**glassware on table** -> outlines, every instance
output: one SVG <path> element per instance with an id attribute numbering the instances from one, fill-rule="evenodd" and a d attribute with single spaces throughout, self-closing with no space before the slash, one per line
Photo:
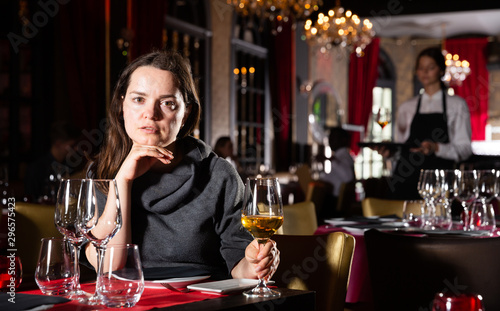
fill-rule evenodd
<path id="1" fill-rule="evenodd" d="M 102 303 L 108 307 L 132 307 L 139 301 L 144 289 L 144 279 L 138 245 L 132 244 L 126 244 L 124 245 L 111 245 L 107 247 L 103 262 L 99 285 L 97 290 L 102 298 Z"/>
<path id="2" fill-rule="evenodd" d="M 74 248 L 68 240 L 63 238 L 44 238 L 42 241 L 37 265 L 35 273 L 35 280 L 42 293 L 46 295 L 69 296 L 74 290 L 76 275 L 74 268 Z"/>
<path id="3" fill-rule="evenodd" d="M 442 169 L 438 171 L 439 176 L 438 179 L 438 196 L 439 200 L 436 206 L 436 226 L 442 229 L 449 230 L 452 225 L 451 208 L 451 204 L 453 200 L 458 194 L 458 179 L 457 170 Z"/>
<path id="4" fill-rule="evenodd" d="M 77 299 L 82 301 L 88 298 L 88 294 L 81 289 L 80 284 L 80 275 L 79 262 L 81 245 L 87 240 L 81 231 L 77 229 L 78 215 L 78 200 L 81 193 L 83 179 L 62 179 L 57 194 L 55 214 L 54 221 L 57 228 L 70 242 L 73 246 L 76 254 L 74 263 L 75 267 L 75 289 L 71 296 L 72 299 Z"/>
<path id="5" fill-rule="evenodd" d="M 436 207 L 438 202 L 439 194 L 439 170 L 433 169 L 425 169 L 421 170 L 418 185 L 418 191 L 420 195 L 425 201 L 425 222 L 423 228 L 427 230 L 432 230 L 436 229 Z"/>
<path id="6" fill-rule="evenodd" d="M 495 213 L 493 205 L 489 203 L 483 204 L 481 201 L 477 200 L 471 204 L 470 211 L 470 220 L 468 226 L 469 230 L 474 231 L 482 231 L 480 230 L 488 231 L 491 235 L 496 229 L 496 224 Z"/>
<path id="7" fill-rule="evenodd" d="M 478 198 L 478 178 L 476 170 L 462 170 L 464 171 L 457 170 L 456 172 L 458 179 L 458 185 L 457 198 L 460 202 L 462 206 L 461 219 L 460 221 L 463 226 L 463 229 L 467 231 L 468 229 L 470 210 L 469 206 L 471 205 L 474 200 Z"/>
<path id="8" fill-rule="evenodd" d="M 425 222 L 425 205 L 424 201 L 420 200 L 405 200 L 403 207 L 403 216 L 402 220 L 405 226 L 405 227 L 420 228 L 424 226 Z"/>
<path id="9" fill-rule="evenodd" d="M 453 311 L 457 310 L 464 311 L 483 311 L 484 309 L 482 300 L 482 296 L 475 294 L 468 294 L 464 293 L 456 294 L 450 292 L 436 294 L 433 300 L 432 311 Z"/>
<path id="10" fill-rule="evenodd" d="M 259 243 L 259 247 L 263 247 L 281 226 L 283 223 L 283 207 L 279 183 L 277 178 L 258 178 L 252 179 L 248 178 L 246 183 L 242 211 L 242 216 L 241 220 L 243 225 Z M 254 288 L 244 292 L 244 295 L 251 297 L 279 297 L 281 293 L 267 287 L 266 282 L 266 278 L 259 278 L 258 285 Z"/>
<path id="11" fill-rule="evenodd" d="M 10 291 L 11 288 L 18 288 L 22 281 L 22 275 L 23 273 L 21 260 L 19 256 L 14 256 L 7 254 L 0 254 L 0 291 Z M 12 265 L 14 265 L 14 269 L 11 269 Z M 14 280 L 10 279 L 14 277 Z"/>
<path id="12" fill-rule="evenodd" d="M 489 203 L 493 198 L 498 196 L 500 190 L 499 181 L 500 183 L 499 173 L 500 175 L 500 170 L 491 169 L 489 170 L 477 170 L 478 186 L 478 197 L 483 204 Z"/>
<path id="13" fill-rule="evenodd" d="M 115 179 L 86 179 L 82 181 L 82 187 L 81 194 L 78 201 L 78 218 L 77 227 L 86 238 L 90 241 L 97 251 L 97 271 L 96 290 L 93 296 L 89 299 L 88 303 L 92 305 L 101 303 L 101 299 L 98 289 L 100 286 L 100 279 L 103 261 L 107 244 L 116 234 L 120 230 L 122 223 L 122 219 L 120 203 L 117 185 Z"/>

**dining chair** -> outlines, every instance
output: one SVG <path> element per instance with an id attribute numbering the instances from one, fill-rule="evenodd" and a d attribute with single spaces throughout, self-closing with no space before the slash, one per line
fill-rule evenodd
<path id="1" fill-rule="evenodd" d="M 326 181 L 318 180 L 314 180 L 309 182 L 307 191 L 305 201 L 309 201 L 313 202 L 315 206 L 316 214 L 319 223 L 321 219 L 331 218 L 337 213 L 336 206 L 333 206 L 333 185 Z"/>
<path id="2" fill-rule="evenodd" d="M 367 217 L 380 216 L 395 215 L 401 218 L 403 217 L 403 208 L 405 200 L 395 200 L 383 199 L 368 197 L 362 200 L 361 204 L 362 208 L 363 216 Z M 415 210 L 419 208 L 419 202 L 412 202 L 410 208 Z"/>
<path id="3" fill-rule="evenodd" d="M 272 238 L 277 242 L 277 246 L 280 251 L 280 263 L 276 272 L 272 278 L 278 287 L 284 287 L 302 290 L 311 290 L 316 292 L 316 310 L 343 311 L 344 307 L 355 243 L 354 236 L 341 232 L 334 232 L 329 234 L 319 235 L 298 236 L 288 235 L 276 235 Z"/>
<path id="4" fill-rule="evenodd" d="M 54 221 L 55 205 L 49 205 L 28 203 L 16 201 L 15 216 L 15 238 L 17 251 L 17 255 L 20 256 L 23 269 L 23 279 L 35 280 L 33 278 L 37 263 L 42 238 L 53 237 L 63 237 L 55 226 Z"/>
<path id="5" fill-rule="evenodd" d="M 277 234 L 298 235 L 313 235 L 317 228 L 318 228 L 316 214 L 314 203 L 310 201 L 304 201 L 297 203 L 283 206 L 284 217 L 285 221 L 284 221 L 282 226 L 278 229 Z"/>
<path id="6" fill-rule="evenodd" d="M 435 294 L 439 292 L 466 293 L 481 294 L 486 310 L 500 310 L 500 296 L 498 292 L 500 285 L 500 266 L 498 262 L 500 255 L 500 237 L 489 237 L 485 238 L 436 235 L 420 236 L 391 232 L 387 232 L 371 229 L 364 233 L 375 310 L 432 310 L 431 305 Z"/>

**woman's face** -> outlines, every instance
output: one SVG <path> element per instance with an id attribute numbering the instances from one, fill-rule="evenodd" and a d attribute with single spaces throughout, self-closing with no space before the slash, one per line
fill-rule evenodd
<path id="1" fill-rule="evenodd" d="M 431 84 L 440 83 L 442 72 L 437 64 L 434 59 L 425 55 L 420 57 L 416 71 L 417 76 L 419 80 L 425 88 L 427 86 Z"/>
<path id="2" fill-rule="evenodd" d="M 188 116 L 189 111 L 187 109 L 180 91 L 175 82 L 173 74 L 169 71 L 163 70 L 150 66 L 144 66 L 138 68 L 132 73 L 129 85 L 123 103 L 123 113 L 125 128 L 128 135 L 135 144 L 147 145 L 165 147 L 174 142 L 178 133 Z"/>

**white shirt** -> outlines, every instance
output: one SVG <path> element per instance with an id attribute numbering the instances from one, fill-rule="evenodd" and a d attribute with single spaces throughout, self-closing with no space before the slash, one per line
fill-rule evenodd
<path id="1" fill-rule="evenodd" d="M 440 149 L 435 153 L 438 157 L 459 162 L 465 160 L 472 154 L 471 143 L 471 129 L 469 109 L 464 99 L 458 96 L 454 96 L 446 95 L 447 123 L 450 143 L 438 143 Z M 395 141 L 403 144 L 409 138 L 411 124 L 416 111 L 419 95 L 401 104 L 397 112 L 395 134 L 396 134 Z M 440 91 L 431 96 L 426 93 L 422 94 L 420 109 L 420 114 L 433 113 L 443 113 L 442 98 L 442 92 Z"/>
<path id="2" fill-rule="evenodd" d="M 352 157 L 350 154 L 350 150 L 346 147 L 342 147 L 335 151 L 334 156 L 332 160 L 332 165 L 331 172 L 328 174 L 322 173 L 320 177 L 323 180 L 329 182 L 333 185 L 333 194 L 338 197 L 340 189 L 341 183 L 346 183 L 351 181 L 355 179 L 354 172 L 354 162 Z"/>

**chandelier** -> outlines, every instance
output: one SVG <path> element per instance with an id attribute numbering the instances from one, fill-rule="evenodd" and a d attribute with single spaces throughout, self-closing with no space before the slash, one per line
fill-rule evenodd
<path id="1" fill-rule="evenodd" d="M 453 55 L 445 50 L 443 50 L 443 54 L 445 57 L 446 70 L 442 80 L 450 85 L 455 85 L 460 86 L 470 73 L 471 71 L 470 67 L 470 63 L 466 60 L 460 60 L 458 54 Z"/>
<path id="2" fill-rule="evenodd" d="M 470 73 L 471 71 L 470 67 L 470 63 L 466 60 L 460 60 L 459 54 L 452 54 L 447 52 L 445 44 L 446 32 L 446 24 L 444 23 L 440 26 L 442 26 L 442 47 L 441 45 L 442 52 L 445 58 L 445 62 L 446 68 L 444 76 L 442 77 L 442 81 L 448 84 L 449 86 L 454 85 L 460 86 Z"/>
<path id="3" fill-rule="evenodd" d="M 375 34 L 372 23 L 367 19 L 361 20 L 358 16 L 349 10 L 345 11 L 340 5 L 340 0 L 336 0 L 336 5 L 333 9 L 329 10 L 327 15 L 319 12 L 317 21 L 313 24 L 310 19 L 305 22 L 304 28 L 305 38 L 310 45 L 319 45 L 324 48 L 329 49 L 334 46 L 339 46 L 346 48 L 350 51 L 355 50 L 357 56 L 363 56 L 365 47 L 371 42 Z"/>
<path id="4" fill-rule="evenodd" d="M 322 4 L 322 0 L 227 0 L 228 4 L 233 6 L 237 13 L 243 16 L 250 16 L 254 15 L 262 19 L 268 19 L 272 22 L 288 22 L 292 17 L 292 22 L 305 19 L 306 18 L 319 9 Z"/>

